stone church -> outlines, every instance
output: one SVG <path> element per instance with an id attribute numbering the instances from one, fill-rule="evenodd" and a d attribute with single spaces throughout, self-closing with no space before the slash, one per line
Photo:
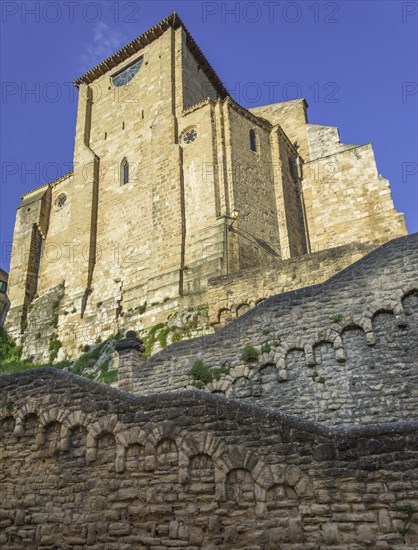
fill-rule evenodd
<path id="1" fill-rule="evenodd" d="M 377 172 L 372 145 L 341 144 L 337 128 L 308 123 L 306 101 L 302 99 L 246 109 L 234 101 L 178 15 L 174 13 L 74 81 L 79 92 L 73 172 L 24 194 L 17 211 L 8 292 L 11 304 L 5 328 L 23 345 L 24 355 L 46 360 L 51 340 L 60 340 L 62 357 L 75 357 L 81 343 L 94 343 L 97 334 L 105 337 L 127 328 L 144 330 L 179 310 L 208 303 L 210 327 L 220 325 L 272 294 L 321 282 L 379 245 L 407 233 L 403 215 L 394 209 L 388 181 Z"/>
<path id="2" fill-rule="evenodd" d="M 337 128 L 308 124 L 304 99 L 246 110 L 232 100 L 176 13 L 171 15 L 77 80 L 79 99 L 73 172 L 24 195 L 18 208 L 8 292 L 11 304 L 5 327 L 23 345 L 23 355 L 44 362 L 77 357 L 83 347 L 121 332 L 125 335 L 115 343 L 118 390 L 62 368 L 40 368 L 0 375 L 0 547 L 5 550 L 74 548 L 101 549 L 338 550 L 413 550 L 418 547 L 418 406 L 418 234 L 407 235 L 403 216 L 394 210 L 388 182 L 377 173 L 371 145 L 341 145 Z M 158 330 L 161 347 L 176 342 L 157 354 L 147 348 Z M 0 271 L 0 297 L 6 305 L 7 275 Z"/>

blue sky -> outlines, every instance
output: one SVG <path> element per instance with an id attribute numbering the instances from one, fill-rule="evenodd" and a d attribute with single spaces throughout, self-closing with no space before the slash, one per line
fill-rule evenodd
<path id="1" fill-rule="evenodd" d="M 21 194 L 70 170 L 73 154 L 77 97 L 72 81 L 173 11 L 177 11 L 234 98 L 247 108 L 304 96 L 308 100 L 310 122 L 340 127 L 341 142 L 357 144 L 373 142 L 379 173 L 390 180 L 396 208 L 405 213 L 409 232 L 418 231 L 417 162 L 417 46 L 418 8 L 416 2 L 391 1 L 287 2 L 112 1 L 1 1 L 1 69 L 2 92 L 1 111 L 1 267 L 8 269 L 15 214 Z"/>

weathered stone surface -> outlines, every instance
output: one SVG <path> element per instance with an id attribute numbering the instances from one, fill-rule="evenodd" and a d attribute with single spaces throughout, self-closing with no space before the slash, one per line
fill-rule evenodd
<path id="1" fill-rule="evenodd" d="M 186 391 L 138 397 L 55 369 L 41 369 L 0 377 L 0 544 L 6 550 L 51 547 L 55 544 L 75 548 L 135 548 L 143 546 L 165 550 L 170 548 L 271 549 L 282 547 L 286 550 L 353 549 L 412 547 L 418 543 L 415 517 L 418 506 L 418 491 L 415 472 L 418 467 L 417 422 L 398 422 L 365 426 L 327 427 L 257 406 L 198 391 Z M 362 449 L 357 456 L 347 456 L 346 448 Z M 318 449 L 326 460 L 318 460 Z M 401 531 L 409 522 L 410 530 Z"/>
<path id="2" fill-rule="evenodd" d="M 162 351 L 133 371 L 133 391 L 138 394 L 178 390 L 189 387 L 193 379 L 189 371 L 198 357 L 208 369 L 227 368 L 227 372 L 204 387 L 207 391 L 220 393 L 243 402 L 253 402 L 330 425 L 402 420 L 418 420 L 416 402 L 418 347 L 418 233 L 387 243 L 322 284 L 271 297 L 212 335 L 181 342 Z M 372 439 L 363 447 L 345 448 L 346 456 L 378 455 L 380 442 Z M 258 361 L 247 363 L 242 359 L 243 347 L 249 343 L 259 352 Z M 402 442 L 393 437 L 391 442 L 393 453 L 402 448 Z M 344 362 L 339 362 L 336 351 L 343 350 Z M 326 460 L 325 450 L 318 452 L 318 459 Z"/>
<path id="3" fill-rule="evenodd" d="M 77 357 L 81 346 L 109 337 L 120 329 L 135 328 L 139 333 L 166 320 L 171 313 L 208 302 L 211 322 L 218 326 L 247 311 L 259 301 L 275 294 L 321 282 L 356 260 L 372 247 L 407 233 L 403 215 L 394 210 L 388 182 L 378 174 L 371 144 L 361 146 L 341 144 L 337 128 L 308 124 L 306 100 L 291 101 L 246 110 L 232 99 L 176 14 L 172 14 L 129 46 L 76 82 L 79 90 L 73 171 L 24 195 L 17 211 L 10 273 L 8 330 L 23 346 L 23 356 L 46 362 L 51 332 L 50 322 L 44 314 L 53 291 L 64 283 L 64 293 L 53 321 L 56 336 L 63 345 L 58 359 Z M 114 86 L 113 75 L 141 59 L 140 70 L 126 86 Z M 209 278 L 230 277 L 212 284 L 208 291 Z M 238 218 L 230 219 L 234 210 L 239 210 Z M 281 266 L 280 260 L 298 260 Z M 242 272 L 260 266 L 259 271 Z M 125 165 L 129 173 L 125 180 Z"/>

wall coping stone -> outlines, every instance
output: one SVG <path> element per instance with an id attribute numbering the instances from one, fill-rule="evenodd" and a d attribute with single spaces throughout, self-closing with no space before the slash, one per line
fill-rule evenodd
<path id="1" fill-rule="evenodd" d="M 316 434 L 329 439 L 355 439 L 359 437 L 368 437 L 402 435 L 418 431 L 418 422 L 401 421 L 397 422 L 369 424 L 365 425 L 360 424 L 348 426 L 327 427 L 313 421 L 254 404 L 244 404 L 226 397 L 197 390 L 186 390 L 148 395 L 135 395 L 82 377 L 74 374 L 49 367 L 43 367 L 27 371 L 0 375 L 0 394 L 12 386 L 21 386 L 36 382 L 40 388 L 47 388 L 49 382 L 53 385 L 65 380 L 71 385 L 82 387 L 89 391 L 89 396 L 93 400 L 96 395 L 107 396 L 109 400 L 118 401 L 130 406 L 138 406 L 142 408 L 150 404 L 169 407 L 182 401 L 188 400 L 214 407 L 217 411 L 221 409 L 237 421 L 244 415 L 256 417 L 277 427 L 283 426 Z"/>

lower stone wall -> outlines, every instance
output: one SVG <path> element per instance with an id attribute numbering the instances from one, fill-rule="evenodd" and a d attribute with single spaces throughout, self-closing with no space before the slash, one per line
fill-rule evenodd
<path id="1" fill-rule="evenodd" d="M 418 423 L 403 423 L 330 429 L 279 413 L 196 391 L 137 397 L 52 369 L 40 369 L 24 373 L 0 376 L 0 480 L 0 545 L 2 549 L 90 549 L 94 550 L 200 548 L 214 549 L 313 550 L 321 549 L 346 550 L 413 550 L 418 543 L 417 517 L 418 501 Z"/>

